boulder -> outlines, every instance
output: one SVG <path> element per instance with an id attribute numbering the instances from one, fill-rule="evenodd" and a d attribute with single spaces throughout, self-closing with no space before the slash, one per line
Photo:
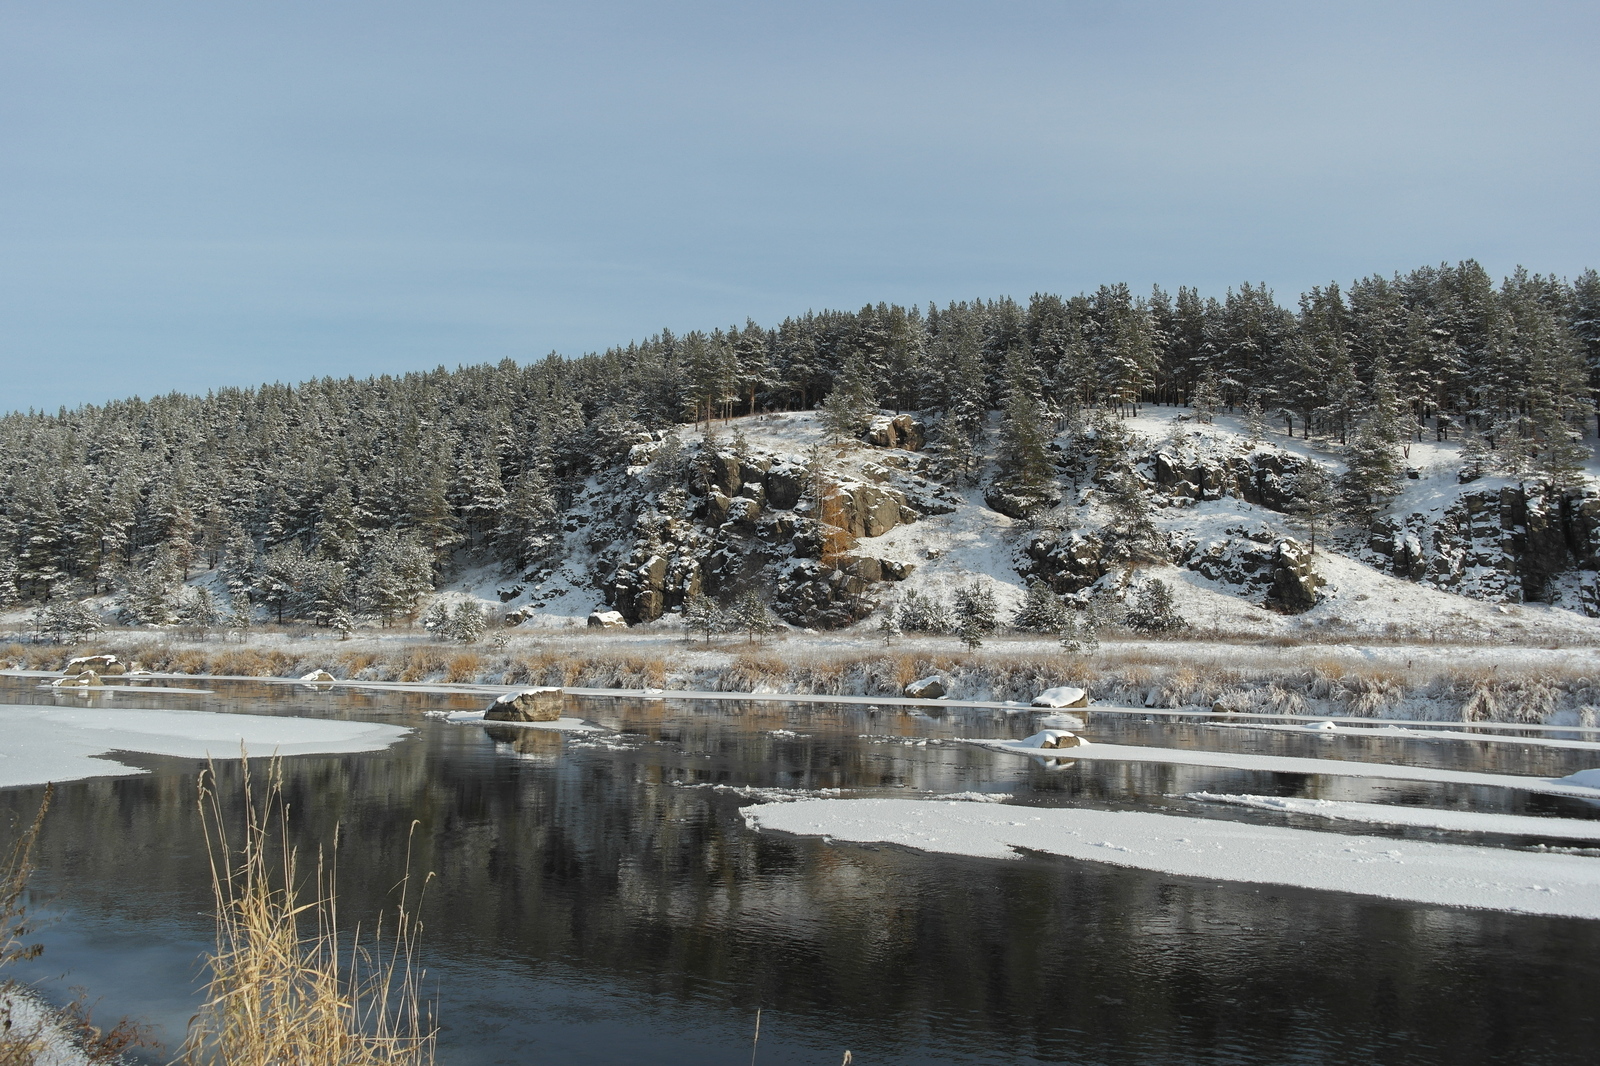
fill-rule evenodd
<path id="1" fill-rule="evenodd" d="M 1025 519 L 1038 512 L 1058 505 L 1061 501 L 1061 495 L 1053 485 L 1036 489 L 1022 490 L 996 481 L 985 490 L 984 498 L 987 505 L 993 510 L 1014 519 Z"/>
<path id="2" fill-rule="evenodd" d="M 802 497 L 806 480 L 805 469 L 797 465 L 788 463 L 780 463 L 767 472 L 764 481 L 768 505 L 780 509 L 792 509 Z"/>
<path id="3" fill-rule="evenodd" d="M 103 675 L 125 673 L 125 668 L 114 654 L 83 656 L 71 659 L 65 668 L 64 673 L 69 676 L 90 670 Z"/>
<path id="4" fill-rule="evenodd" d="M 100 678 L 94 670 L 80 670 L 78 673 L 56 679 L 50 685 L 55 688 L 86 688 L 100 685 Z"/>
<path id="5" fill-rule="evenodd" d="M 923 424 L 909 415 L 902 414 L 893 417 L 885 416 L 875 417 L 863 435 L 865 442 L 876 447 L 901 449 L 913 451 L 921 450 L 927 440 Z"/>
<path id="6" fill-rule="evenodd" d="M 1088 695 L 1084 689 L 1068 686 L 1062 686 L 1044 690 L 1032 700 L 1032 706 L 1050 708 L 1079 708 L 1088 706 Z"/>
<path id="7" fill-rule="evenodd" d="M 1293 538 L 1285 538 L 1277 543 L 1272 572 L 1273 580 L 1268 603 L 1288 613 L 1300 613 L 1316 605 L 1318 598 L 1317 591 L 1322 582 L 1315 572 L 1308 547 Z"/>
<path id="8" fill-rule="evenodd" d="M 627 622 L 620 612 L 613 610 L 600 610 L 596 609 L 587 618 L 588 627 L 610 629 L 627 628 Z"/>
<path id="9" fill-rule="evenodd" d="M 538 687 L 505 694 L 494 701 L 486 711 L 484 717 L 486 721 L 527 722 L 550 722 L 560 719 L 565 691 L 557 687 Z"/>
<path id="10" fill-rule="evenodd" d="M 323 669 L 318 669 L 301 677 L 300 681 L 305 682 L 319 683 L 326 682 L 333 682 L 337 680 L 332 674 Z"/>
<path id="11" fill-rule="evenodd" d="M 1023 746 L 1045 749 L 1060 749 L 1088 745 L 1088 741 L 1067 730 L 1046 729 L 1027 738 L 1020 742 Z"/>
<path id="12" fill-rule="evenodd" d="M 911 698 L 924 699 L 939 699 L 946 695 L 947 689 L 941 677 L 934 675 L 908 683 L 904 688 L 904 695 Z"/>

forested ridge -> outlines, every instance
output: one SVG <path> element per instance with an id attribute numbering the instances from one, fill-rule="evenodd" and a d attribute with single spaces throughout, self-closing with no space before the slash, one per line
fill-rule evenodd
<path id="1" fill-rule="evenodd" d="M 1365 449 L 1392 466 L 1404 441 L 1426 435 L 1465 442 L 1474 462 L 1538 476 L 1550 493 L 1571 490 L 1589 451 L 1600 381 L 1600 276 L 1590 269 L 1573 282 L 1519 271 L 1498 284 L 1470 261 L 1313 289 L 1285 308 L 1265 286 L 1245 284 L 1217 300 L 1188 288 L 1139 296 L 1120 284 L 1070 298 L 1046 295 L 906 308 L 885 304 L 680 335 L 667 332 L 602 353 L 362 379 L 331 379 L 116 402 L 0 418 L 0 604 L 58 601 L 117 591 L 128 622 L 172 622 L 185 605 L 175 591 L 195 570 L 221 568 L 237 611 L 346 626 L 354 616 L 386 621 L 407 614 L 454 563 L 504 561 L 509 571 L 534 565 L 559 542 L 563 509 L 585 478 L 618 465 L 643 434 L 683 423 L 821 405 L 844 432 L 878 409 L 921 412 L 931 426 L 930 445 L 948 479 L 977 479 L 976 445 L 991 410 L 1005 411 L 996 478 L 1022 493 L 1051 474 L 1028 427 L 1100 410 L 1102 418 L 1152 403 L 1246 410 L 1284 432 L 1348 442 L 1354 466 Z M 1383 487 L 1366 490 L 1369 512 L 1382 507 Z"/>

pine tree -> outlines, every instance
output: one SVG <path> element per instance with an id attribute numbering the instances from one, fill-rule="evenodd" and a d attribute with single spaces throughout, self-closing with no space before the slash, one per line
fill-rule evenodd
<path id="1" fill-rule="evenodd" d="M 1008 390 L 998 441 L 996 487 L 1008 494 L 1030 502 L 1036 507 L 1059 497 L 1053 495 L 1054 468 L 1047 450 L 1048 439 L 1040 406 L 1029 387 L 1031 383 L 1019 356 L 1014 353 L 1008 360 Z"/>
<path id="2" fill-rule="evenodd" d="M 1057 632 L 1065 626 L 1069 618 L 1070 610 L 1045 582 L 1034 578 L 1029 584 L 1024 601 L 1013 619 L 1013 626 L 1020 631 L 1043 633 Z"/>
<path id="3" fill-rule="evenodd" d="M 877 402 L 867 370 L 858 359 L 849 364 L 820 408 L 823 424 L 830 436 L 839 441 L 854 440 L 866 431 L 877 412 Z"/>
<path id="4" fill-rule="evenodd" d="M 682 612 L 684 623 L 691 631 L 703 634 L 705 641 L 709 643 L 712 635 L 723 632 L 726 627 L 726 619 L 721 606 L 701 592 L 696 591 L 685 599 Z"/>
<path id="5" fill-rule="evenodd" d="M 1308 460 L 1300 468 L 1291 484 L 1291 498 L 1286 509 L 1289 522 L 1308 534 L 1311 554 L 1315 555 L 1318 534 L 1326 531 L 1338 509 L 1338 502 L 1332 481 L 1321 465 Z"/>
<path id="6" fill-rule="evenodd" d="M 1399 493 L 1400 469 L 1395 449 L 1382 431 L 1369 423 L 1362 423 L 1353 435 L 1347 453 L 1347 469 L 1338 482 L 1342 509 L 1354 520 L 1367 524 L 1390 506 Z"/>
<path id="7" fill-rule="evenodd" d="M 441 600 L 434 600 L 422 618 L 422 626 L 435 636 L 449 636 L 451 620 L 451 614 L 449 606 Z"/>
<path id="8" fill-rule="evenodd" d="M 1124 469 L 1113 476 L 1104 498 L 1112 517 L 1102 531 L 1112 557 L 1131 563 L 1162 561 L 1166 554 L 1164 539 L 1152 518 L 1146 493 L 1139 479 L 1130 471 Z"/>
<path id="9" fill-rule="evenodd" d="M 474 643 L 482 636 L 489 623 L 483 609 L 478 604 L 464 601 L 457 604 L 454 610 L 450 612 L 442 628 L 443 633 L 461 643 Z"/>
<path id="10" fill-rule="evenodd" d="M 997 607 L 993 591 L 986 585 L 974 581 L 957 589 L 954 596 L 954 611 L 957 635 L 972 650 L 982 645 L 982 638 L 995 632 L 997 625 Z"/>
<path id="11" fill-rule="evenodd" d="M 1144 582 L 1140 587 L 1135 604 L 1126 614 L 1125 623 L 1130 629 L 1140 633 L 1165 633 L 1188 627 L 1188 623 L 1176 609 L 1173 600 L 1171 589 L 1163 580 L 1153 578 Z"/>
<path id="12" fill-rule="evenodd" d="M 748 589 L 734 603 L 730 624 L 745 632 L 749 641 L 762 640 L 778 627 L 760 594 L 755 589 Z"/>
<path id="13" fill-rule="evenodd" d="M 1190 404 L 1198 421 L 1206 423 L 1212 422 L 1216 412 L 1222 404 L 1222 391 L 1215 367 L 1207 366 L 1202 373 L 1191 395 Z"/>
<path id="14" fill-rule="evenodd" d="M 1249 399 L 1245 408 L 1244 417 L 1247 439 L 1252 447 L 1259 446 L 1264 439 L 1266 430 L 1264 410 L 1258 398 L 1253 394 Z"/>

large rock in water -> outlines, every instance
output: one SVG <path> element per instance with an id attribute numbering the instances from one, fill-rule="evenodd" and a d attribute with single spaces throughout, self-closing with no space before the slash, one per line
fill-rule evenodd
<path id="1" fill-rule="evenodd" d="M 73 658 L 66 666 L 64 674 L 70 676 L 86 671 L 93 671 L 102 675 L 119 675 L 125 672 L 125 667 L 115 655 L 103 654 Z"/>
<path id="2" fill-rule="evenodd" d="M 1031 701 L 1031 706 L 1050 708 L 1071 708 L 1088 707 L 1088 695 L 1084 689 L 1070 686 L 1062 686 L 1044 690 Z"/>
<path id="3" fill-rule="evenodd" d="M 529 722 L 550 722 L 560 719 L 564 696 L 563 689 L 555 687 L 538 687 L 505 694 L 497 699 L 486 711 L 484 717 L 486 721 Z"/>
<path id="4" fill-rule="evenodd" d="M 930 676 L 907 684 L 904 689 L 904 696 L 921 699 L 939 699 L 946 695 L 947 689 L 941 677 L 937 676 Z"/>

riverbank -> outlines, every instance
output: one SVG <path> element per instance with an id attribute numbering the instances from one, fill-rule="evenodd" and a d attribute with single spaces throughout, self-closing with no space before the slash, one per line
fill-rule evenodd
<path id="1" fill-rule="evenodd" d="M 1563 646 L 1111 640 L 1092 652 L 1069 653 L 1049 639 L 997 637 L 973 651 L 942 638 L 902 638 L 886 644 L 838 636 L 797 634 L 759 644 L 732 639 L 706 642 L 668 633 L 612 633 L 575 629 L 508 635 L 494 645 L 448 645 L 408 632 L 372 634 L 343 642 L 320 632 L 255 632 L 245 643 L 184 639 L 137 630 L 111 633 L 84 645 L 14 644 L 0 649 L 0 668 L 59 671 L 76 655 L 111 654 L 158 674 L 293 679 L 324 669 L 338 680 L 420 684 L 555 685 L 571 688 L 683 690 L 775 694 L 898 697 L 909 681 L 938 674 L 951 700 L 1027 702 L 1044 689 L 1065 684 L 1085 688 L 1096 702 L 1157 709 L 1392 719 L 1495 722 L 1595 727 L 1600 719 L 1600 676 L 1593 648 Z"/>

